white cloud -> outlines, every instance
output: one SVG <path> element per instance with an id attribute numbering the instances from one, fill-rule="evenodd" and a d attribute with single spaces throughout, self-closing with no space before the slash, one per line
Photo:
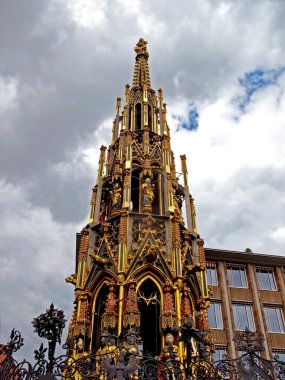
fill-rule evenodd
<path id="1" fill-rule="evenodd" d="M 206 102 L 197 107 L 200 113 L 200 124 L 197 132 L 191 132 L 181 129 L 177 133 L 177 119 L 170 119 L 173 133 L 172 143 L 177 158 L 179 154 L 186 153 L 188 157 L 188 168 L 192 192 L 196 199 L 196 204 L 200 229 L 206 241 L 206 246 L 212 246 L 218 248 L 243 250 L 247 244 L 256 252 L 261 251 L 267 253 L 283 254 L 282 243 L 283 230 L 278 227 L 276 231 L 271 234 L 272 239 L 266 238 L 270 220 L 270 226 L 279 225 L 285 213 L 285 207 L 282 198 L 285 188 L 285 184 L 282 179 L 285 175 L 285 155 L 284 150 L 285 138 L 284 121 L 285 109 L 284 74 L 276 86 L 272 85 L 255 93 L 244 114 L 239 114 L 238 109 L 232 101 L 239 89 L 234 85 L 221 93 L 215 102 Z M 169 104 L 170 115 L 182 115 L 185 119 L 187 112 L 187 99 Z M 280 181 L 276 180 L 276 172 L 280 177 Z M 177 171 L 181 170 L 176 161 Z M 238 113 L 240 118 L 235 118 Z"/>
<path id="2" fill-rule="evenodd" d="M 1 341 L 8 339 L 9 332 L 13 327 L 27 332 L 31 336 L 32 328 L 30 321 L 53 302 L 59 307 L 64 309 L 69 319 L 72 307 L 71 303 L 73 288 L 65 284 L 64 278 L 74 272 L 75 233 L 80 227 L 69 223 L 61 224 L 54 221 L 49 210 L 33 206 L 28 200 L 27 195 L 21 188 L 0 180 L 0 205 L 2 212 L 0 236 L 1 240 L 1 262 L 0 281 L 2 285 L 2 291 L 0 297 L 1 311 L 0 315 L 2 332 Z M 28 345 L 22 351 L 27 354 L 32 353 L 35 348 Z M 5 284 L 5 291 L 3 291 L 3 284 Z"/>
<path id="3" fill-rule="evenodd" d="M 242 93 L 236 82 L 247 72 L 262 67 L 270 69 L 284 64 L 285 48 L 284 26 L 285 12 L 284 2 L 260 0 L 245 2 L 187 0 L 175 1 L 170 0 L 66 1 L 48 1 L 26 2 L 0 2 L 2 16 L 0 26 L 1 42 L 1 130 L 1 170 L 6 179 L 1 185 L 1 224 L 2 252 L 0 276 L 5 277 L 2 306 L 2 341 L 7 339 L 6 330 L 15 326 L 23 330 L 30 340 L 31 325 L 29 321 L 44 310 L 52 300 L 69 313 L 72 303 L 72 290 L 64 285 L 64 277 L 72 271 L 75 258 L 75 232 L 84 224 L 90 198 L 90 191 L 95 181 L 100 146 L 110 144 L 115 98 L 124 92 L 124 84 L 131 81 L 135 57 L 133 48 L 139 37 L 146 37 L 148 41 L 151 82 L 154 88 L 162 87 L 168 107 L 168 118 L 172 133 L 172 142 L 176 155 L 177 171 L 180 171 L 179 154 L 187 154 L 191 190 L 196 202 L 198 227 L 207 247 L 243 250 L 247 247 L 260 253 L 284 254 L 283 247 L 285 175 L 284 142 L 285 125 L 284 74 L 276 85 L 255 93 L 242 115 L 231 100 Z M 200 114 L 198 131 L 190 133 L 182 129 L 176 132 L 179 121 L 171 115 L 181 115 L 181 121 L 188 121 L 189 104 L 195 104 Z"/>
<path id="4" fill-rule="evenodd" d="M 98 25 L 104 22 L 106 16 L 106 12 L 107 0 L 78 0 L 74 1 L 68 2 L 67 6 L 70 11 L 73 18 L 76 23 L 80 26 L 87 28 L 94 28 Z"/>
<path id="5" fill-rule="evenodd" d="M 145 13 L 139 15 L 137 21 L 138 21 L 138 25 L 141 30 L 144 34 L 144 35 L 149 36 L 154 39 L 162 38 L 165 33 L 167 29 L 166 25 L 162 22 L 160 21 L 151 14 L 147 14 Z"/>
<path id="6" fill-rule="evenodd" d="M 65 160 L 56 163 L 50 167 L 51 172 L 55 172 L 57 176 L 64 180 L 72 180 L 70 179 L 78 180 L 84 176 L 94 178 L 97 171 L 98 164 L 100 153 L 100 147 L 103 145 L 108 146 L 110 143 L 112 127 L 113 123 L 112 119 L 108 118 L 101 123 L 93 134 L 89 136 L 88 143 L 84 142 L 84 145 L 79 146 L 75 151 L 69 152 Z"/>
<path id="7" fill-rule="evenodd" d="M 279 227 L 270 233 L 270 237 L 277 242 L 281 246 L 282 243 L 284 247 L 285 241 L 285 226 L 281 226 Z M 284 252 L 281 253 L 284 254 Z"/>
<path id="8" fill-rule="evenodd" d="M 12 78 L 0 77 L 0 113 L 5 111 L 11 107 L 15 106 L 15 102 L 17 98 L 18 85 L 19 85 L 18 81 L 14 78 Z"/>

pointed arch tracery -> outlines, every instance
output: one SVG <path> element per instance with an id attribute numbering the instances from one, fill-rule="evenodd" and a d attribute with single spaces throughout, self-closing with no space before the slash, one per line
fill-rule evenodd
<path id="1" fill-rule="evenodd" d="M 138 284 L 137 289 L 138 301 L 138 305 L 140 313 L 140 331 L 143 343 L 143 349 L 144 355 L 151 352 L 155 355 L 158 355 L 160 352 L 162 333 L 160 323 L 160 319 L 162 312 L 162 302 L 163 298 L 159 284 L 152 276 L 146 274 Z"/>
<path id="2" fill-rule="evenodd" d="M 91 302 L 92 307 L 91 312 L 92 310 L 92 326 L 91 337 L 90 350 L 95 353 L 98 349 L 100 344 L 100 338 L 103 332 L 102 329 L 102 316 L 106 308 L 106 305 L 109 294 L 109 287 L 110 283 L 115 282 L 117 278 L 109 272 L 104 270 L 92 285 L 91 291 L 93 295 Z"/>

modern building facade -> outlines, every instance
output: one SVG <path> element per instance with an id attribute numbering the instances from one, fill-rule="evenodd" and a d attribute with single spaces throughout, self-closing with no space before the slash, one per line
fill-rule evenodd
<path id="1" fill-rule="evenodd" d="M 207 279 L 211 294 L 211 304 L 208 315 L 216 350 L 215 357 L 219 359 L 224 353 L 233 358 L 237 357 L 240 353 L 235 350 L 235 344 L 233 340 L 236 332 L 243 330 L 247 327 L 252 331 L 256 331 L 262 333 L 265 339 L 264 344 L 265 351 L 260 353 L 262 357 L 269 359 L 277 355 L 285 362 L 285 257 L 279 256 L 264 255 L 253 253 L 248 249 L 243 252 L 239 252 L 205 248 L 205 252 L 207 263 Z"/>

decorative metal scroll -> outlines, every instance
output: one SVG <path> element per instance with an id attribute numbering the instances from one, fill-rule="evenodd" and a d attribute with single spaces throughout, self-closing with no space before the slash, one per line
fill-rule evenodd
<path id="1" fill-rule="evenodd" d="M 110 380 L 114 379 L 121 380 L 127 379 L 160 380 L 256 380 L 285 379 L 285 362 L 280 361 L 277 355 L 272 361 L 264 359 L 257 352 L 263 352 L 263 337 L 248 330 L 238 333 L 235 338 L 236 348 L 245 352 L 237 359 L 231 359 L 225 356 L 220 360 L 212 362 L 210 354 L 203 351 L 203 355 L 192 353 L 185 362 L 177 356 L 177 347 L 169 343 L 164 350 L 164 354 L 156 357 L 142 355 L 139 347 L 141 340 L 137 332 L 130 331 L 119 339 L 115 336 L 108 334 L 103 336 L 104 348 L 93 354 L 86 355 L 82 349 L 80 356 L 77 349 L 73 344 L 67 348 L 69 352 L 74 350 L 76 359 L 65 354 L 54 358 L 55 346 L 60 340 L 65 321 L 63 312 L 51 306 L 46 312 L 34 320 L 33 324 L 38 334 L 48 340 L 49 348 L 44 348 L 43 343 L 35 353 L 35 363 L 31 364 L 25 360 L 18 362 L 13 358 L 13 354 L 23 346 L 23 339 L 18 331 L 12 330 L 9 342 L 5 345 L 0 346 L 0 380 Z M 201 340 L 201 335 L 198 330 L 194 329 L 189 321 L 183 328 L 188 328 L 194 340 Z M 182 338 L 181 328 L 176 328 Z M 185 338 L 180 340 L 186 344 Z"/>

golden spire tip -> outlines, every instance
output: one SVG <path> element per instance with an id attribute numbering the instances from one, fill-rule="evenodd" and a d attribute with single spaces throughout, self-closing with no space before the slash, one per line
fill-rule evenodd
<path id="1" fill-rule="evenodd" d="M 134 50 L 137 54 L 137 58 L 142 55 L 146 57 L 147 59 L 149 56 L 149 54 L 147 50 L 147 41 L 146 41 L 142 38 L 140 38 L 134 49 Z"/>

